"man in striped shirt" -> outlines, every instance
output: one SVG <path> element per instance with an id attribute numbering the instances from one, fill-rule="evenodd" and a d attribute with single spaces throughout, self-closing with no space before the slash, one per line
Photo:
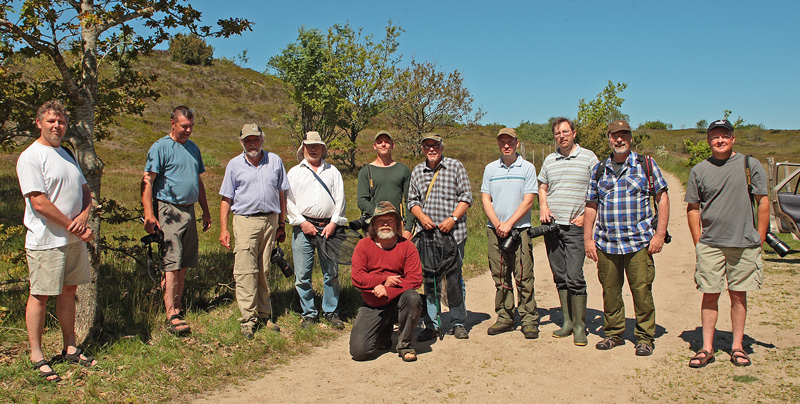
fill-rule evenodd
<path id="1" fill-rule="evenodd" d="M 622 295 L 622 285 L 626 274 L 632 294 L 636 316 L 635 336 L 637 340 L 635 352 L 636 356 L 650 356 L 655 348 L 653 343 L 656 324 L 652 287 L 655 271 L 652 255 L 661 251 L 665 241 L 669 216 L 669 200 L 667 194 L 667 184 L 658 167 L 649 157 L 643 158 L 631 151 L 632 132 L 628 122 L 619 120 L 609 124 L 607 133 L 612 155 L 594 168 L 586 200 L 584 239 L 586 256 L 597 263 L 599 280 L 603 288 L 604 308 L 604 328 L 605 338 L 596 344 L 596 349 L 605 350 L 624 344 L 625 316 Z M 659 214 L 657 223 L 653 223 L 653 214 L 650 204 L 650 189 L 652 185 Z M 602 175 L 595 179 L 595 170 L 602 170 Z M 591 232 L 596 218 L 597 222 L 596 232 Z M 648 166 L 652 166 L 652 173 L 648 174 Z"/>
<path id="2" fill-rule="evenodd" d="M 575 345 L 584 346 L 588 343 L 585 331 L 585 317 L 587 301 L 586 283 L 583 272 L 584 255 L 583 228 L 586 191 L 590 183 L 592 169 L 598 162 L 596 155 L 590 150 L 581 147 L 575 143 L 576 134 L 573 123 L 565 117 L 559 117 L 552 123 L 552 130 L 559 149 L 545 158 L 538 177 L 539 187 L 540 222 L 549 223 L 554 220 L 560 231 L 556 234 L 549 232 L 544 235 L 550 266 L 560 299 L 564 321 L 561 329 L 554 332 L 552 337 L 561 338 L 572 335 Z"/>

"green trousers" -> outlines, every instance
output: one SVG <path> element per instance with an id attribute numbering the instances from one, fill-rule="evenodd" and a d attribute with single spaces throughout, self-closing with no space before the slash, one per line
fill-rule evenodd
<path id="1" fill-rule="evenodd" d="M 512 277 L 516 283 L 519 300 L 518 310 L 522 326 L 529 325 L 538 326 L 539 318 L 534 290 L 534 263 L 532 253 L 532 241 L 527 231 L 520 231 L 521 242 L 514 253 L 501 253 L 498 242 L 502 241 L 497 237 L 493 228 L 487 228 L 488 250 L 488 258 L 491 275 L 496 287 L 495 308 L 497 315 L 497 321 L 506 324 L 514 324 L 514 312 L 516 305 L 513 288 Z"/>
<path id="2" fill-rule="evenodd" d="M 637 342 L 652 345 L 656 326 L 655 308 L 652 292 L 652 285 L 655 275 L 655 269 L 652 257 L 648 252 L 646 247 L 636 252 L 622 255 L 618 254 L 608 254 L 598 249 L 598 277 L 603 289 L 604 311 L 604 331 L 606 337 L 616 337 L 621 339 L 625 329 L 625 310 L 622 295 L 622 288 L 626 274 L 633 299 L 636 318 L 636 324 L 635 335 Z"/>

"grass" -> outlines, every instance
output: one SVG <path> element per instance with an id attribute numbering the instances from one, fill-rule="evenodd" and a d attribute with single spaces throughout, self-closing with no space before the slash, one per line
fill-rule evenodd
<path id="1" fill-rule="evenodd" d="M 287 170 L 296 164 L 294 144 L 274 119 L 290 109 L 283 87 L 273 78 L 223 61 L 208 67 L 192 67 L 172 64 L 166 55 L 158 54 L 141 62 L 141 71 L 161 74 L 157 86 L 163 96 L 150 104 L 141 117 L 119 117 L 117 126 L 111 128 L 112 138 L 96 144 L 98 153 L 105 164 L 102 195 L 134 210 L 139 208 L 139 185 L 146 151 L 154 141 L 168 133 L 170 108 L 183 102 L 196 110 L 196 125 L 192 140 L 200 146 L 207 169 L 204 179 L 213 220 L 212 231 L 200 234 L 200 268 L 188 273 L 184 303 L 194 335 L 181 341 L 167 334 L 161 293 L 133 258 L 114 252 L 105 252 L 98 281 L 99 301 L 103 317 L 99 338 L 85 349 L 100 360 L 99 368 L 87 370 L 60 364 L 55 367 L 68 382 L 55 387 L 45 382 L 29 369 L 24 313 L 28 290 L 27 282 L 0 284 L 0 386 L 6 393 L 0 397 L 0 402 L 161 402 L 242 381 L 242 368 L 259 368 L 263 372 L 246 372 L 252 378 L 341 334 L 329 328 L 299 329 L 299 304 L 291 281 L 274 270 L 270 276 L 274 317 L 283 330 L 279 336 L 264 329 L 251 341 L 244 341 L 239 334 L 231 271 L 234 256 L 218 243 L 219 198 L 217 194 L 228 160 L 242 151 L 237 136 L 242 124 L 256 121 L 266 133 L 265 148 L 281 156 Z M 466 278 L 487 271 L 485 218 L 480 201 L 480 187 L 484 165 L 499 157 L 495 144 L 496 127 L 488 126 L 445 141 L 444 155 L 462 160 L 470 176 L 474 204 L 468 213 L 468 235 L 464 271 Z M 20 150 L 0 157 L 0 243 L 0 282 L 28 277 L 24 261 L 15 260 L 23 249 L 24 234 L 21 230 L 23 202 L 19 194 L 14 164 Z M 640 146 L 642 151 L 656 156 L 659 165 L 686 181 L 688 168 L 683 166 L 679 148 L 681 131 L 656 131 Z M 112 244 L 134 245 L 144 233 L 138 221 L 103 225 L 102 234 Z M 341 298 L 339 307 L 344 320 L 351 321 L 360 302 L 360 293 L 350 285 L 349 267 L 340 267 Z M 57 320 L 52 315 L 47 318 L 44 344 L 48 355 L 61 349 Z M 355 203 L 356 174 L 343 171 L 349 219 L 360 216 Z M 767 153 L 781 150 L 771 143 L 789 142 L 794 131 L 766 133 L 760 149 Z M 377 128 L 370 128 L 359 137 L 359 165 L 374 159 L 370 141 Z M 540 168 L 542 157 L 553 150 L 550 144 L 524 144 L 521 151 Z M 791 307 L 797 307 L 796 296 L 782 294 L 779 301 L 787 306 L 776 321 L 787 328 L 793 318 Z M 413 169 L 423 158 L 396 151 L 396 159 Z M 319 298 L 322 277 L 317 269 L 313 284 Z M 784 267 L 786 285 L 797 266 Z M 538 205 L 534 206 L 533 221 L 538 226 Z M 800 242 L 790 241 L 793 251 L 800 251 Z M 286 242 L 283 247 L 291 263 L 291 249 Z M 765 258 L 769 263 L 775 256 L 768 253 Z M 48 312 L 55 313 L 52 298 Z M 688 131 L 693 140 L 698 136 Z"/>

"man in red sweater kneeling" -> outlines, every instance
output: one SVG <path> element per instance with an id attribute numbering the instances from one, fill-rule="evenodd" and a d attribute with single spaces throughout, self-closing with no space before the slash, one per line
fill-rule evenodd
<path id="1" fill-rule="evenodd" d="M 350 341 L 350 353 L 355 361 L 371 359 L 377 351 L 390 349 L 393 324 L 399 321 L 399 335 L 396 348 L 403 361 L 409 362 L 417 360 L 416 352 L 412 346 L 413 334 L 419 322 L 422 308 L 420 297 L 416 290 L 422 285 L 422 269 L 418 252 L 412 242 L 401 236 L 403 228 L 401 218 L 396 208 L 389 201 L 383 201 L 376 204 L 374 213 L 369 222 L 368 236 L 360 241 L 354 251 L 352 259 L 351 276 L 353 285 L 361 290 L 363 302 L 359 309 L 352 329 Z"/>

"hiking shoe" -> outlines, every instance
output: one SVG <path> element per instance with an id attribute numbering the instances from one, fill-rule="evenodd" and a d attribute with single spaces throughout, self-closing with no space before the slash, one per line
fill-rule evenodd
<path id="1" fill-rule="evenodd" d="M 535 339 L 539 337 L 539 331 L 537 326 L 535 325 L 526 325 L 522 326 L 521 331 L 526 339 Z"/>
<path id="2" fill-rule="evenodd" d="M 635 355 L 638 356 L 649 356 L 653 354 L 654 349 L 654 345 L 652 345 L 644 343 L 638 343 L 635 347 Z"/>
<path id="3" fill-rule="evenodd" d="M 324 317 L 330 324 L 332 328 L 336 329 L 341 330 L 345 328 L 343 321 L 339 318 L 337 313 L 333 312 L 334 313 L 325 313 Z"/>
<path id="4" fill-rule="evenodd" d="M 596 349 L 601 350 L 609 350 L 613 348 L 624 344 L 625 343 L 623 339 L 612 337 L 607 337 L 602 340 L 596 344 Z"/>
<path id="5" fill-rule="evenodd" d="M 426 328 L 422 331 L 421 331 L 417 337 L 417 341 L 422 342 L 432 340 L 438 337 L 439 333 L 438 330 L 431 328 Z"/>
<path id="6" fill-rule="evenodd" d="M 248 322 L 241 323 L 240 327 L 241 331 L 241 334 L 243 338 L 250 340 L 254 338 L 254 329 L 255 323 L 251 321 L 246 321 Z"/>
<path id="7" fill-rule="evenodd" d="M 504 323 L 498 321 L 490 327 L 488 328 L 487 333 L 489 335 L 496 335 L 507 332 L 512 331 L 516 328 L 514 324 L 510 324 Z"/>
<path id="8" fill-rule="evenodd" d="M 313 327 L 317 322 L 317 318 L 315 317 L 303 317 L 303 318 L 300 324 L 301 328 L 306 329 Z"/>
<path id="9" fill-rule="evenodd" d="M 468 332 L 463 325 L 455 325 L 452 330 L 452 333 L 456 339 L 469 339 L 469 335 Z"/>

